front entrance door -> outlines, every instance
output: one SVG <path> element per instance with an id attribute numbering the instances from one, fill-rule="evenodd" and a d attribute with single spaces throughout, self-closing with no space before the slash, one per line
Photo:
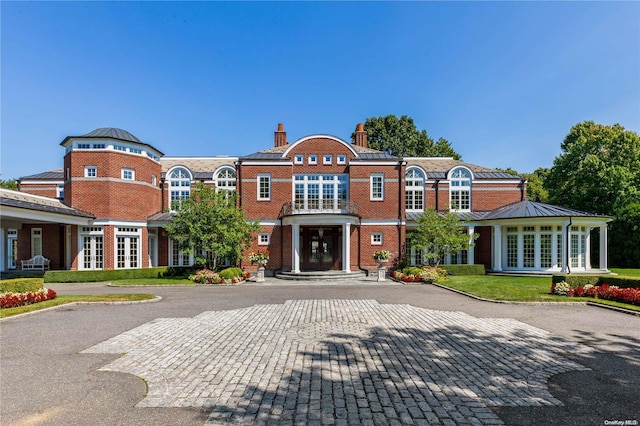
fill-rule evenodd
<path id="1" fill-rule="evenodd" d="M 339 270 L 341 267 L 341 227 L 304 227 L 301 229 L 302 239 L 302 251 L 303 255 L 301 267 L 305 271 L 316 271 Z"/>

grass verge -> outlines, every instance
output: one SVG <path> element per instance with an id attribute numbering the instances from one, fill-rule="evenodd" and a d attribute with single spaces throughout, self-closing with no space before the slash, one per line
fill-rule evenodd
<path id="1" fill-rule="evenodd" d="M 149 294 L 105 294 L 101 295 L 58 295 L 55 299 L 28 305 L 12 308 L 0 309 L 0 318 L 3 318 L 61 305 L 77 302 L 125 302 L 147 300 L 154 299 L 156 296 Z"/>
<path id="2" fill-rule="evenodd" d="M 523 277 L 491 276 L 449 276 L 443 285 L 481 298 L 500 301 L 533 302 L 590 302 L 617 307 L 640 312 L 640 306 L 606 300 L 582 297 L 569 297 L 550 294 L 551 280 L 547 277 Z"/>

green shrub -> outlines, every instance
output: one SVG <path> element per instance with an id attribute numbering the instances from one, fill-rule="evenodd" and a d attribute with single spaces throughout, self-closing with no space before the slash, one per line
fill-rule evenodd
<path id="1" fill-rule="evenodd" d="M 113 281 L 124 279 L 147 278 L 160 278 L 164 276 L 172 276 L 167 274 L 168 267 L 158 267 L 154 268 L 129 269 L 119 270 L 103 270 L 81 271 L 47 271 L 44 275 L 44 283 L 50 283 L 99 282 Z"/>
<path id="2" fill-rule="evenodd" d="M 439 265 L 439 267 L 447 271 L 449 275 L 457 276 L 468 275 L 485 275 L 485 266 L 482 264 L 466 265 L 468 264 L 461 264 L 457 265 Z"/>
<path id="3" fill-rule="evenodd" d="M 227 279 L 231 279 L 235 277 L 242 277 L 244 276 L 243 271 L 239 268 L 235 267 L 231 267 L 220 271 L 219 274 L 222 278 Z"/>
<path id="4" fill-rule="evenodd" d="M 16 279 L 4 280 L 0 281 L 0 293 L 10 292 L 15 293 L 37 292 L 43 288 L 43 278 L 18 278 Z"/>
<path id="5" fill-rule="evenodd" d="M 607 284 L 621 288 L 635 288 L 640 287 L 640 279 L 633 277 L 627 277 L 611 275 L 599 275 L 593 274 L 589 275 L 585 274 L 581 275 L 565 274 L 556 274 L 552 276 L 552 283 L 555 284 L 564 281 L 571 285 L 571 287 L 576 288 L 580 286 L 590 285 L 597 286 L 604 284 Z"/>
<path id="6" fill-rule="evenodd" d="M 403 268 L 401 272 L 406 275 L 420 275 L 423 273 L 423 269 L 420 267 L 414 266 L 411 266 Z"/>

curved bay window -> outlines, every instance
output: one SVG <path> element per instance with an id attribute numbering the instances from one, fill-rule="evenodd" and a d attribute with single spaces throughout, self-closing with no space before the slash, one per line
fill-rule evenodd
<path id="1" fill-rule="evenodd" d="M 191 186 L 191 173 L 185 168 L 179 167 L 172 170 L 169 175 L 170 195 L 170 210 L 173 211 L 179 210 L 182 201 L 190 196 Z"/>
<path id="2" fill-rule="evenodd" d="M 405 206 L 407 211 L 424 211 L 424 186 L 425 178 L 423 173 L 420 169 L 412 168 L 407 170 L 405 178 Z"/>
<path id="3" fill-rule="evenodd" d="M 472 176 L 470 171 L 465 168 L 459 167 L 452 170 L 449 177 L 450 187 L 450 210 L 460 212 L 471 211 L 471 188 Z"/>

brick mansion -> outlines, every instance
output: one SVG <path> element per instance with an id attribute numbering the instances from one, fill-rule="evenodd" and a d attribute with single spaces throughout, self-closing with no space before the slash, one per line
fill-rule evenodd
<path id="1" fill-rule="evenodd" d="M 349 273 L 375 270 L 374 251 L 388 249 L 394 258 L 407 255 L 413 264 L 423 264 L 424 251 L 411 248 L 410 238 L 417 219 L 430 207 L 442 212 L 455 212 L 463 221 L 464 231 L 480 236 L 467 250 L 445 256 L 444 264 L 483 264 L 488 271 L 530 273 L 607 271 L 607 223 L 611 218 L 527 200 L 525 179 L 501 171 L 450 158 L 400 158 L 368 147 L 366 131 L 359 124 L 352 142 L 327 134 L 314 134 L 289 142 L 283 124 L 279 124 L 271 141 L 265 141 L 265 150 L 237 157 L 216 155 L 200 157 L 165 156 L 160 150 L 123 129 L 101 128 L 79 136 L 67 136 L 60 144 L 64 152 L 62 168 L 20 177 L 18 191 L 1 190 L 0 271 L 20 269 L 20 261 L 40 255 L 50 260 L 50 269 L 75 270 L 121 269 L 192 265 L 193 259 L 162 231 L 197 182 L 225 191 L 233 191 L 248 220 L 261 224 L 251 250 L 269 249 L 271 257 L 267 266 L 268 274 L 300 274 L 312 271 L 338 271 Z M 597 244 L 599 256 L 596 267 L 591 266 L 591 248 Z M 247 260 L 240 260 L 242 268 L 252 269 Z"/>

